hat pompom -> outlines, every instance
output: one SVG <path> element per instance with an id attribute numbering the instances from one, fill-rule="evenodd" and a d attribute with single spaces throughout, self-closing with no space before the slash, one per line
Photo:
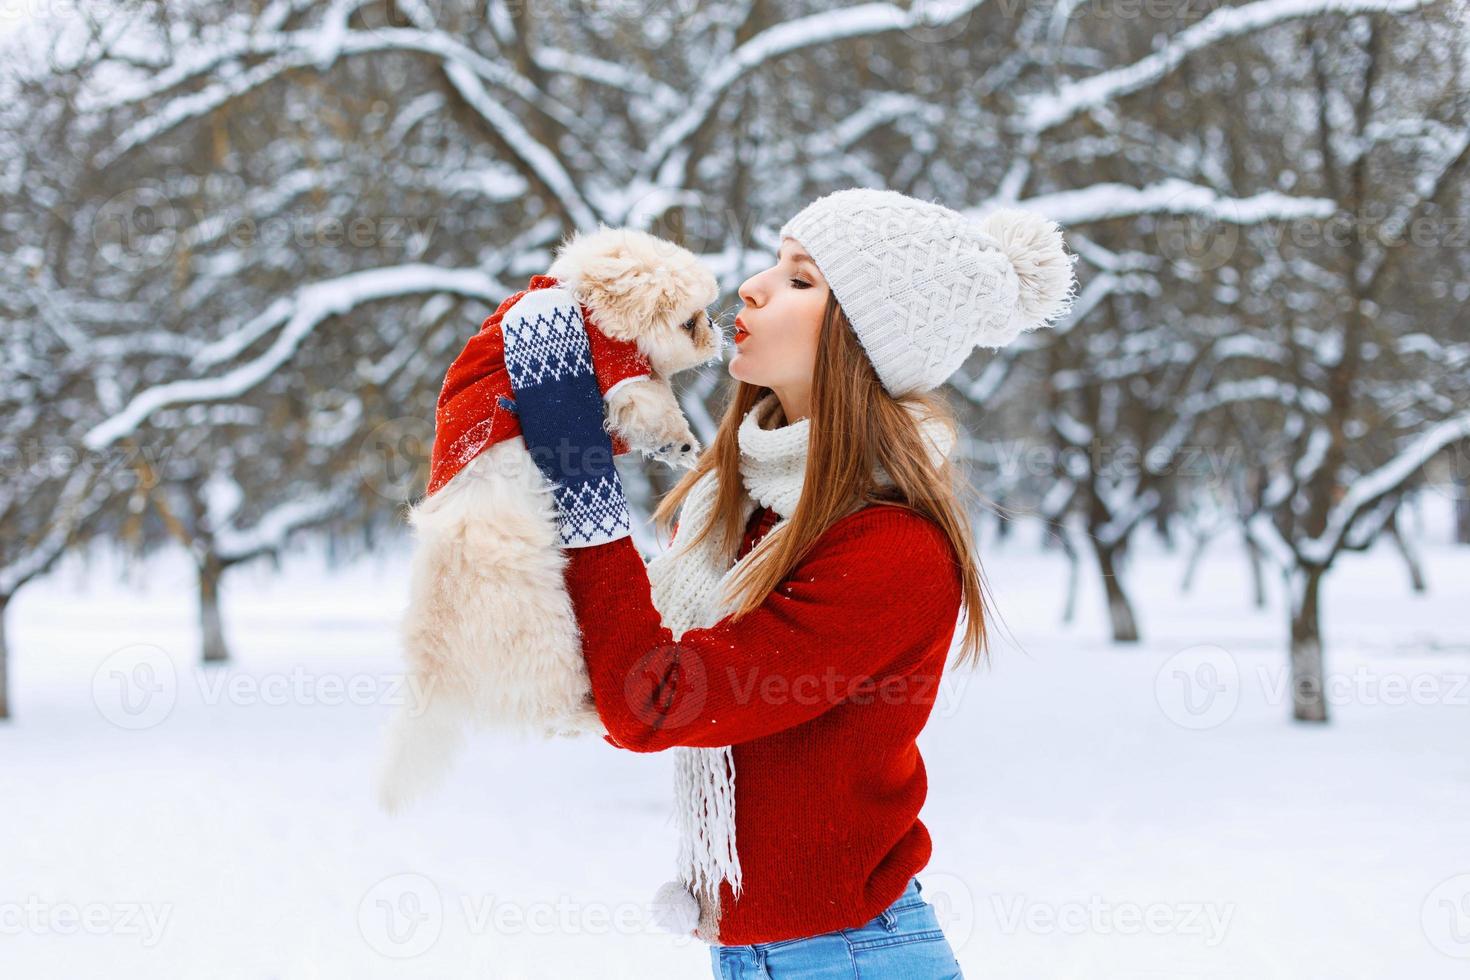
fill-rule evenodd
<path id="1" fill-rule="evenodd" d="M 683 883 L 677 880 L 671 880 L 660 886 L 651 904 L 651 918 L 655 927 L 664 931 L 679 935 L 692 935 L 698 926 L 700 910 L 696 898 Z"/>
<path id="2" fill-rule="evenodd" d="M 1015 269 L 1020 286 L 1016 309 L 1012 315 L 1007 333 L 1029 330 L 1044 326 L 1070 313 L 1076 285 L 1072 267 L 1078 257 L 1066 251 L 1061 230 L 1057 223 L 1034 211 L 1006 207 L 989 213 L 980 222 L 980 229 L 995 238 Z"/>

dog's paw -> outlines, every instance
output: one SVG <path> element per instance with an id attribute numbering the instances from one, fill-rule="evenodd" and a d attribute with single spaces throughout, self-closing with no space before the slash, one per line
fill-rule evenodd
<path id="1" fill-rule="evenodd" d="M 685 441 L 666 443 L 650 453 L 651 457 L 668 465 L 673 468 L 693 469 L 697 463 L 701 449 L 696 439 L 691 437 Z"/>

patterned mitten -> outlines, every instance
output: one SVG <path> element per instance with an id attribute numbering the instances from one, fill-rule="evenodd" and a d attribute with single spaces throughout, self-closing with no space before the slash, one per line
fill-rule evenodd
<path id="1" fill-rule="evenodd" d="M 631 521 L 620 479 L 613 465 L 612 441 L 604 426 L 604 404 L 592 365 L 589 340 L 579 304 L 566 288 L 552 287 L 529 292 L 504 314 L 501 324 L 507 368 L 524 441 L 536 465 L 553 485 L 555 503 L 560 514 L 559 534 L 562 547 L 588 547 L 631 535 Z"/>

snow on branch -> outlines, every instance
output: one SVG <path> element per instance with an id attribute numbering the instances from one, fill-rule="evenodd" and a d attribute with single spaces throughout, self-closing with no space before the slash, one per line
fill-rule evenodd
<path id="1" fill-rule="evenodd" d="M 1356 519 L 1387 495 L 1396 492 L 1436 454 L 1447 446 L 1470 438 L 1470 412 L 1460 416 L 1439 422 L 1415 436 L 1404 450 L 1387 463 L 1353 481 L 1343 496 L 1331 509 L 1324 531 L 1316 538 L 1303 543 L 1300 550 L 1308 560 L 1318 564 L 1326 564 L 1339 549 Z"/>
<path id="2" fill-rule="evenodd" d="M 64 486 L 59 490 L 53 518 L 46 523 L 45 532 L 40 538 L 26 546 L 18 556 L 8 564 L 0 566 L 0 596 L 10 596 L 29 580 L 43 573 L 67 547 L 77 527 L 94 514 L 112 492 L 108 481 L 100 474 L 94 461 L 84 459 L 68 476 Z"/>
<path id="3" fill-rule="evenodd" d="M 1107 493 L 1098 487 L 1099 494 L 1107 498 L 1104 505 L 1110 516 L 1105 522 L 1095 528 L 1092 535 L 1104 545 L 1115 547 L 1128 538 L 1134 528 L 1156 510 L 1163 499 L 1156 488 L 1150 487 L 1141 493 L 1137 492 L 1138 480 L 1129 479 L 1126 486 L 1113 493 Z"/>
<path id="4" fill-rule="evenodd" d="M 944 112 L 941 106 L 907 93 L 895 92 L 878 92 L 866 98 L 859 109 L 840 120 L 827 131 L 807 137 L 804 141 L 810 154 L 816 157 L 821 150 L 844 150 L 852 146 L 874 129 L 903 119 L 921 119 L 933 128 L 944 124 Z"/>
<path id="5" fill-rule="evenodd" d="M 1389 523 L 1403 502 L 1398 494 L 1384 496 L 1372 509 L 1366 517 L 1355 522 L 1343 545 L 1346 549 L 1360 551 L 1366 550 Z"/>
<path id="6" fill-rule="evenodd" d="M 237 562 L 282 549 L 291 533 L 330 518 L 350 496 L 349 488 L 339 488 L 284 502 L 268 511 L 249 529 L 240 529 L 230 526 L 222 527 L 215 535 L 215 552 L 227 562 Z"/>
<path id="7" fill-rule="evenodd" d="M 1428 5 L 1435 0 L 1259 0 L 1253 3 L 1218 9 L 1196 24 L 1169 38 L 1162 48 L 1136 62 L 1060 86 L 1055 92 L 1035 95 L 1022 100 L 1020 129 L 1036 134 L 1056 126 L 1081 113 L 1102 106 L 1123 95 L 1137 91 L 1168 76 L 1189 55 L 1215 44 L 1296 19 L 1336 13 L 1349 14 L 1374 12 L 1405 13 Z"/>
<path id="8" fill-rule="evenodd" d="M 86 448 L 97 451 L 134 432 L 153 413 L 168 406 L 238 398 L 264 381 L 289 360 L 301 343 L 322 323 L 368 303 L 425 293 L 448 292 L 496 303 L 511 292 L 482 271 L 444 269 L 420 263 L 403 266 L 364 270 L 303 287 L 292 300 L 279 301 L 268 310 L 269 321 L 262 330 L 259 317 L 241 329 L 258 337 L 284 320 L 280 335 L 262 355 L 218 377 L 176 380 L 151 387 L 134 396 L 122 411 L 92 428 L 83 439 Z M 229 345 L 228 337 L 219 344 Z"/>
<path id="9" fill-rule="evenodd" d="M 265 310 L 238 328 L 201 348 L 192 359 L 190 365 L 194 370 L 201 370 L 229 361 L 262 337 L 288 320 L 296 304 L 292 298 L 281 297 L 272 302 Z"/>
<path id="10" fill-rule="evenodd" d="M 1184 400 L 1179 409 L 1181 421 L 1190 422 L 1218 407 L 1254 402 L 1278 403 L 1284 406 L 1301 409 L 1311 414 L 1323 416 L 1330 410 L 1330 400 L 1322 392 L 1267 376 L 1219 383 Z"/>
<path id="11" fill-rule="evenodd" d="M 1436 363 L 1443 368 L 1452 371 L 1460 370 L 1470 364 L 1470 344 L 1447 344 L 1429 334 L 1415 332 L 1398 337 L 1395 344 L 1397 350 L 1403 354 L 1418 354 Z"/>
<path id="12" fill-rule="evenodd" d="M 166 93 L 194 78 L 207 77 L 217 80 L 150 110 L 96 157 L 98 166 L 108 165 L 134 149 L 192 119 L 196 119 L 294 69 L 307 68 L 325 72 L 339 57 L 391 51 L 401 51 L 430 55 L 465 74 L 498 85 L 534 105 L 569 128 L 578 128 L 578 114 L 559 104 L 506 65 L 487 58 L 444 33 L 406 28 L 388 30 L 349 32 L 333 39 L 333 44 L 324 50 L 319 31 L 312 30 L 251 36 L 198 55 L 174 72 L 85 107 L 97 112 L 145 101 Z M 248 56 L 266 56 L 268 60 L 244 70 L 235 61 Z M 238 73 L 224 71 L 227 65 L 235 67 Z"/>
<path id="13" fill-rule="evenodd" d="M 1273 511 L 1283 506 L 1287 500 L 1314 477 L 1324 464 L 1331 441 L 1331 436 L 1323 426 L 1313 426 L 1307 438 L 1306 446 L 1292 466 L 1275 475 L 1267 486 L 1263 494 L 1263 510 Z"/>
<path id="14" fill-rule="evenodd" d="M 890 3 L 869 3 L 810 14 L 764 29 L 719 60 L 689 100 L 689 107 L 652 140 L 639 173 L 645 178 L 658 171 L 666 159 L 701 127 L 727 89 L 746 74 L 770 60 L 795 51 L 845 39 L 919 27 L 938 27 L 967 15 L 984 0 L 937 0 L 915 4 L 909 11 Z"/>
<path id="15" fill-rule="evenodd" d="M 507 144 L 537 175 L 566 208 L 572 221 L 580 228 L 593 228 L 598 224 L 597 217 L 578 191 L 576 183 L 551 150 L 539 143 L 521 124 L 514 114 L 489 95 L 477 77 L 463 66 L 451 64 L 445 67 L 446 75 L 475 111 L 503 136 Z"/>
<path id="16" fill-rule="evenodd" d="M 1169 462 L 1176 458 L 1206 416 L 1217 408 L 1252 403 L 1274 403 L 1316 415 L 1325 415 L 1330 407 L 1327 397 L 1317 390 L 1299 386 L 1266 375 L 1242 380 L 1215 383 L 1178 401 L 1177 415 L 1165 431 L 1142 457 L 1151 472 L 1163 473 Z M 1214 366 L 1218 367 L 1227 357 L 1216 357 Z"/>
<path id="17" fill-rule="evenodd" d="M 207 78 L 223 77 L 242 69 L 242 59 L 305 55 L 306 62 L 324 71 L 343 56 L 388 51 L 409 51 L 434 55 L 447 62 L 460 62 L 479 72 L 486 80 L 505 87 L 517 95 L 533 102 L 545 98 L 544 94 L 506 64 L 489 59 L 442 32 L 409 28 L 346 32 L 331 37 L 331 43 L 325 43 L 326 32 L 320 27 L 295 31 L 257 33 L 193 47 L 169 67 L 132 86 L 114 84 L 105 94 L 81 100 L 78 107 L 85 113 L 103 112 L 139 104 Z"/>
<path id="18" fill-rule="evenodd" d="M 533 51 L 533 58 L 537 66 L 545 71 L 562 74 L 646 97 L 657 103 L 667 106 L 682 106 L 684 99 L 673 87 L 622 64 L 579 52 L 574 52 L 552 47 L 543 47 Z"/>
<path id="19" fill-rule="evenodd" d="M 292 56 L 275 59 L 261 63 L 240 74 L 207 85 L 199 90 L 177 98 L 165 105 L 144 115 L 140 120 L 127 128 L 107 147 L 98 153 L 93 163 L 100 168 L 106 168 L 134 149 L 165 134 L 188 121 L 203 116 L 294 68 L 304 67 L 312 63 L 309 52 L 295 52 Z"/>
<path id="20" fill-rule="evenodd" d="M 1249 539 L 1280 569 L 1285 570 L 1296 567 L 1296 554 L 1290 542 L 1285 538 L 1276 524 L 1270 511 L 1262 508 L 1250 514 L 1244 524 L 1244 530 Z"/>
<path id="21" fill-rule="evenodd" d="M 1338 207 L 1332 199 L 1296 197 L 1270 191 L 1242 198 L 1224 196 L 1209 188 L 1176 178 L 1170 178 L 1142 188 L 1111 182 L 1094 184 L 1079 189 L 1039 195 L 1016 204 L 1042 213 L 1065 226 L 1149 213 L 1190 214 L 1206 215 L 1223 222 L 1242 225 L 1271 221 L 1330 217 Z"/>

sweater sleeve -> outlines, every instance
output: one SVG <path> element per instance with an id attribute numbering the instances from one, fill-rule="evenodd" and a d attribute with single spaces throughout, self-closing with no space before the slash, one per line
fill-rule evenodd
<path id="1" fill-rule="evenodd" d="M 651 366 L 634 342 L 618 340 L 609 337 L 584 317 L 584 325 L 588 335 L 593 367 L 604 403 L 609 401 L 617 390 L 634 381 L 650 377 Z M 619 456 L 631 452 L 632 448 L 622 436 L 610 431 L 613 456 Z"/>
<path id="2" fill-rule="evenodd" d="M 756 739 L 810 721 L 889 673 L 914 665 L 938 649 L 947 653 L 961 605 L 961 579 L 946 538 L 934 523 L 901 508 L 878 505 L 844 517 L 828 529 L 761 605 L 736 622 L 729 616 L 709 628 L 687 630 L 676 643 L 653 603 L 643 560 L 628 537 L 570 552 L 567 568 L 568 589 L 578 622 L 595 706 L 613 745 L 639 752 L 660 751 L 674 746 L 719 747 Z"/>
<path id="3" fill-rule="evenodd" d="M 589 321 L 584 320 L 595 374 L 604 401 L 612 397 L 613 393 L 624 384 L 650 376 L 651 366 L 634 342 L 610 338 Z"/>

